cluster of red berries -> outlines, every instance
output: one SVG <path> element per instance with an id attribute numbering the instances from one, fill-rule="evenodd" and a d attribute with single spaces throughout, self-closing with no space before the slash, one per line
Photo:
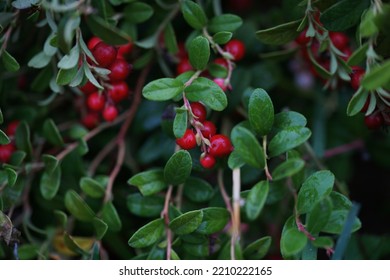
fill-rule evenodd
<path id="1" fill-rule="evenodd" d="M 9 143 L 4 145 L 0 145 L 0 163 L 8 163 L 13 153 L 16 149 L 15 141 L 14 140 L 16 132 L 16 130 L 20 122 L 16 120 L 11 122 L 6 126 L 5 132 L 10 139 L 12 141 Z"/>
<path id="2" fill-rule="evenodd" d="M 125 58 L 132 50 L 133 44 L 130 42 L 124 45 L 116 46 L 109 45 L 104 42 L 98 37 L 92 37 L 88 42 L 88 48 L 92 53 L 97 63 L 97 67 L 105 68 L 111 71 L 106 78 L 100 78 L 100 82 L 104 89 L 99 91 L 98 88 L 89 81 L 79 89 L 87 96 L 86 100 L 86 104 L 89 111 L 84 117 L 82 121 L 87 128 L 94 128 L 99 122 L 99 112 L 105 121 L 110 122 L 114 121 L 118 115 L 118 111 L 117 104 L 129 97 L 130 93 L 129 87 L 125 80 L 132 71 L 132 65 L 127 62 Z M 92 61 L 88 60 L 88 63 L 94 64 Z"/>
<path id="3" fill-rule="evenodd" d="M 176 143 L 183 149 L 188 150 L 195 148 L 198 144 L 202 144 L 202 153 L 200 157 L 200 163 L 204 168 L 209 169 L 213 168 L 216 163 L 216 158 L 224 157 L 228 155 L 234 150 L 230 140 L 227 136 L 220 134 L 216 134 L 216 127 L 213 122 L 206 120 L 207 115 L 207 111 L 204 105 L 199 102 L 192 102 L 190 105 L 190 113 L 193 117 L 192 123 L 195 131 L 191 128 L 187 129 L 181 138 L 176 139 Z"/>

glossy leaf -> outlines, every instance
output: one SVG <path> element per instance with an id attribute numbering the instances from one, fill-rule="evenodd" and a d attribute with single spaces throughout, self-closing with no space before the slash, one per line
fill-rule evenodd
<path id="1" fill-rule="evenodd" d="M 0 145 L 5 145 L 10 143 L 10 140 L 6 134 L 0 129 Z"/>
<path id="2" fill-rule="evenodd" d="M 143 196 L 137 193 L 138 194 L 133 194 L 128 196 L 126 201 L 127 207 L 132 214 L 142 217 L 147 217 L 151 218 L 158 217 L 163 209 L 164 203 L 164 198 L 159 196 Z"/>
<path id="3" fill-rule="evenodd" d="M 9 187 L 13 187 L 15 184 L 18 177 L 18 176 L 17 172 L 13 169 L 8 167 L 5 167 L 4 169 L 7 174 L 7 178 L 8 184 Z"/>
<path id="4" fill-rule="evenodd" d="M 268 194 L 269 190 L 269 185 L 268 181 L 261 181 L 251 188 L 246 199 L 245 206 L 245 211 L 247 216 L 249 220 L 255 220 L 260 214 L 267 199 Z"/>
<path id="5" fill-rule="evenodd" d="M 244 249 L 243 254 L 246 260 L 259 260 L 263 258 L 268 252 L 271 245 L 272 240 L 270 236 L 266 236 L 262 238 L 255 241 L 251 243 Z"/>
<path id="6" fill-rule="evenodd" d="M 319 236 L 321 237 L 317 237 L 316 239 L 312 241 L 312 243 L 315 247 L 322 248 L 333 248 L 334 244 L 333 239 L 331 237 L 325 236 Z"/>
<path id="7" fill-rule="evenodd" d="M 174 54 L 175 54 L 179 51 L 178 46 L 175 31 L 171 23 L 170 23 L 168 24 L 167 24 L 164 30 L 164 42 L 167 49 L 169 53 Z"/>
<path id="8" fill-rule="evenodd" d="M 206 181 L 200 178 L 194 177 L 189 177 L 186 181 L 183 188 L 183 192 L 186 197 L 190 200 L 196 202 L 206 202 L 210 200 L 213 196 L 214 195 L 214 191 L 211 185 Z"/>
<path id="9" fill-rule="evenodd" d="M 306 118 L 301 114 L 297 112 L 291 111 L 284 111 L 277 114 L 275 114 L 273 128 L 277 131 L 278 131 L 289 128 L 290 127 L 297 127 L 301 126 L 302 127 L 306 126 L 307 122 Z"/>
<path id="10" fill-rule="evenodd" d="M 208 24 L 208 30 L 213 33 L 222 32 L 222 31 L 233 32 L 237 30 L 242 24 L 242 20 L 239 16 L 232 14 L 224 14 L 213 17 Z"/>
<path id="11" fill-rule="evenodd" d="M 187 212 L 172 220 L 169 225 L 173 232 L 179 235 L 188 234 L 195 231 L 201 223 L 203 218 L 203 212 L 200 210 L 193 210 L 195 211 L 191 211 Z"/>
<path id="12" fill-rule="evenodd" d="M 232 32 L 222 31 L 219 32 L 213 35 L 213 39 L 216 44 L 225 44 L 230 41 L 233 35 Z"/>
<path id="13" fill-rule="evenodd" d="M 303 214 L 311 211 L 317 202 L 321 201 L 325 197 L 329 195 L 332 190 L 334 183 L 335 179 L 334 175 L 329 171 L 326 170 L 322 171 L 318 171 L 309 176 L 302 185 L 298 194 L 297 209 L 300 214 Z"/>
<path id="14" fill-rule="evenodd" d="M 146 196 L 151 195 L 160 191 L 166 188 L 168 186 L 167 185 L 164 181 L 164 171 L 161 169 L 155 169 L 153 170 L 145 171 L 137 174 L 132 177 L 128 180 L 128 184 L 136 186 L 140 191 L 142 194 Z"/>
<path id="15" fill-rule="evenodd" d="M 88 255 L 87 251 L 88 251 L 92 248 L 94 240 L 92 238 L 80 237 L 74 237 L 65 232 L 63 236 L 63 241 L 67 248 L 68 248 L 73 252 L 82 255 Z"/>
<path id="16" fill-rule="evenodd" d="M 225 227 L 229 220 L 230 216 L 229 212 L 224 208 L 214 207 L 208 207 L 210 208 L 206 208 L 202 209 L 203 213 L 203 218 L 201 223 L 197 229 L 196 232 L 204 234 L 210 234 L 215 233 L 220 231 Z"/>
<path id="17" fill-rule="evenodd" d="M 305 161 L 299 158 L 293 158 L 285 161 L 276 167 L 272 173 L 273 182 L 274 181 L 275 181 L 290 177 L 297 173 L 303 169 L 305 164 Z"/>
<path id="18" fill-rule="evenodd" d="M 108 226 L 103 220 L 96 217 L 93 220 L 93 225 L 95 230 L 96 236 L 97 239 L 100 240 L 104 237 L 108 229 Z"/>
<path id="19" fill-rule="evenodd" d="M 147 84 L 143 89 L 142 93 L 145 98 L 149 100 L 158 101 L 162 101 L 169 100 L 173 98 L 184 91 L 184 84 L 177 79 L 169 78 L 162 78 L 153 81 Z"/>
<path id="20" fill-rule="evenodd" d="M 51 58 L 53 57 L 49 56 L 42 51 L 32 57 L 28 63 L 28 65 L 29 67 L 38 68 L 38 69 L 43 68 L 48 65 L 51 60 Z"/>
<path id="21" fill-rule="evenodd" d="M 133 247 L 134 248 L 143 248 L 152 245 L 161 239 L 164 233 L 165 229 L 164 220 L 161 218 L 152 221 L 137 230 L 131 237 L 128 242 L 129 246 Z"/>
<path id="22" fill-rule="evenodd" d="M 374 90 L 380 87 L 387 85 L 390 81 L 390 60 L 388 60 L 383 63 L 377 66 L 374 66 L 363 78 L 361 82 L 362 87 L 366 89 L 367 90 Z"/>
<path id="23" fill-rule="evenodd" d="M 174 136 L 177 138 L 182 138 L 187 128 L 188 116 L 188 112 L 186 109 L 182 108 L 177 110 L 176 109 L 176 113 L 173 124 L 173 128 Z"/>
<path id="24" fill-rule="evenodd" d="M 366 55 L 369 45 L 368 43 L 365 43 L 355 50 L 349 58 L 347 62 L 348 65 L 351 66 L 358 65 L 365 61 L 366 57 Z"/>
<path id="25" fill-rule="evenodd" d="M 299 34 L 297 30 L 301 21 L 302 20 L 298 20 L 296 21 L 290 22 L 267 29 L 257 31 L 256 34 L 257 38 L 262 42 L 266 44 L 277 45 L 283 45 L 295 39 Z"/>
<path id="26" fill-rule="evenodd" d="M 25 151 L 28 156 L 31 155 L 32 151 L 32 145 L 30 141 L 30 130 L 28 124 L 24 121 L 22 121 L 18 126 L 16 132 L 15 139 L 16 147 L 20 150 Z"/>
<path id="27" fill-rule="evenodd" d="M 69 54 L 66 55 L 62 57 L 62 59 L 58 62 L 57 66 L 62 69 L 71 69 L 78 65 L 80 53 L 79 47 L 77 44 L 70 50 Z"/>
<path id="28" fill-rule="evenodd" d="M 124 16 L 126 20 L 127 21 L 133 23 L 139 23 L 143 22 L 147 20 L 152 16 L 154 12 L 153 8 L 149 5 L 145 3 L 141 2 L 136 2 L 128 4 L 124 10 Z"/>
<path id="29" fill-rule="evenodd" d="M 89 196 L 94 198 L 98 198 L 103 197 L 105 193 L 105 189 L 104 186 L 97 181 L 91 178 L 86 177 L 82 177 L 80 181 L 80 187 L 83 192 Z"/>
<path id="30" fill-rule="evenodd" d="M 234 150 L 240 157 L 244 162 L 251 166 L 262 169 L 265 165 L 265 159 L 264 152 L 260 144 L 254 135 L 247 129 L 241 126 L 236 126 L 231 133 L 231 138 L 234 148 Z"/>
<path id="31" fill-rule="evenodd" d="M 192 168 L 192 160 L 191 156 L 188 151 L 180 150 L 173 154 L 168 161 L 165 166 L 164 171 L 164 176 L 166 184 L 178 185 L 184 183 L 189 176 L 191 172 Z"/>
<path id="32" fill-rule="evenodd" d="M 54 210 L 54 215 L 56 220 L 56 224 L 60 227 L 64 229 L 66 228 L 68 219 L 67 218 L 67 214 L 60 210 Z"/>
<path id="33" fill-rule="evenodd" d="M 90 29 L 94 35 L 100 38 L 107 43 L 113 45 L 120 45 L 127 44 L 131 39 L 128 35 L 116 27 L 112 25 L 109 24 L 100 17 L 93 15 L 89 15 L 86 19 L 87 24 Z"/>
<path id="34" fill-rule="evenodd" d="M 327 224 L 331 215 L 332 209 L 332 203 L 330 198 L 329 197 L 325 197 L 325 198 L 319 201 L 315 204 L 313 208 L 308 214 L 306 225 L 307 230 L 312 234 L 318 234 Z"/>
<path id="35" fill-rule="evenodd" d="M 348 104 L 347 111 L 347 115 L 349 116 L 353 116 L 359 113 L 364 106 L 364 105 L 366 102 L 369 95 L 369 93 L 365 90 L 363 88 L 359 88 L 359 89 L 352 97 Z"/>
<path id="36" fill-rule="evenodd" d="M 53 173 L 56 169 L 59 163 L 59 162 L 57 158 L 53 156 L 48 154 L 44 154 L 43 156 L 42 154 L 42 158 L 45 165 L 45 171 L 50 174 L 51 173 Z"/>
<path id="37" fill-rule="evenodd" d="M 195 29 L 202 29 L 207 23 L 207 18 L 202 8 L 196 3 L 192 1 L 188 0 L 185 0 L 181 1 L 181 10 L 184 17 L 184 18 L 189 25 Z"/>
<path id="38" fill-rule="evenodd" d="M 10 54 L 5 50 L 2 51 L 1 57 L 3 64 L 6 69 L 7 70 L 11 72 L 15 72 L 19 70 L 20 68 L 20 66 L 16 59 Z"/>
<path id="39" fill-rule="evenodd" d="M 280 131 L 270 140 L 269 145 L 269 157 L 273 157 L 277 156 L 294 148 L 302 144 L 310 138 L 312 132 L 308 128 L 304 127 L 290 127 Z"/>
<path id="40" fill-rule="evenodd" d="M 274 109 L 273 104 L 271 99 L 265 90 L 261 89 L 255 89 L 251 95 L 249 100 L 248 109 L 248 114 L 250 123 L 254 131 L 259 135 L 264 136 L 268 134 L 271 130 L 274 120 Z"/>
<path id="41" fill-rule="evenodd" d="M 95 214 L 93 211 L 83 199 L 73 190 L 68 190 L 66 194 L 65 195 L 65 206 L 70 213 L 77 219 L 81 221 L 92 221 L 95 216 Z"/>
<path id="42" fill-rule="evenodd" d="M 281 251 L 283 256 L 291 256 L 296 254 L 302 251 L 306 245 L 308 240 L 306 236 L 296 228 L 290 228 L 282 232 L 282 234 L 280 244 Z"/>
<path id="43" fill-rule="evenodd" d="M 52 119 L 48 119 L 44 122 L 43 129 L 43 133 L 45 137 L 52 145 L 57 146 L 63 146 L 64 144 L 62 137 L 59 132 L 58 128 L 57 127 Z"/>
<path id="44" fill-rule="evenodd" d="M 222 90 L 216 83 L 209 79 L 203 77 L 199 77 L 192 82 L 185 90 L 186 95 L 189 100 L 194 102 L 199 101 L 203 102 L 209 108 L 216 111 L 220 111 L 224 110 L 227 106 L 228 101 L 226 95 Z"/>
<path id="45" fill-rule="evenodd" d="M 42 175 L 40 183 L 40 191 L 42 195 L 45 199 L 50 200 L 54 198 L 58 191 L 60 186 L 61 180 L 61 168 L 58 164 L 52 172 L 45 170 L 43 174 Z"/>
<path id="46" fill-rule="evenodd" d="M 116 232 L 120 231 L 122 227 L 122 223 L 115 207 L 112 202 L 107 202 L 103 207 L 102 211 L 102 215 L 101 217 L 103 221 L 107 224 L 108 228 L 108 230 L 115 232 Z"/>
<path id="47" fill-rule="evenodd" d="M 333 234 L 340 234 L 342 231 L 347 220 L 349 210 L 333 210 L 330 216 L 328 223 L 322 228 L 322 232 Z M 354 232 L 361 228 L 361 223 L 359 219 L 355 217 L 355 219 L 352 226 L 352 232 Z"/>
<path id="48" fill-rule="evenodd" d="M 229 156 L 228 160 L 228 164 L 229 168 L 233 170 L 233 169 L 243 167 L 241 166 L 245 165 L 245 162 L 241 157 L 239 152 L 233 150 L 233 151 Z"/>
<path id="49" fill-rule="evenodd" d="M 209 60 L 210 54 L 210 47 L 209 42 L 206 38 L 202 36 L 198 36 L 191 41 L 188 48 L 188 53 L 190 62 L 193 67 L 198 70 L 204 70 L 206 67 Z"/>

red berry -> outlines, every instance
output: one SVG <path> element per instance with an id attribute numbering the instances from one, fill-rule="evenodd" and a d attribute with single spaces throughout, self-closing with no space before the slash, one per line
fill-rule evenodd
<path id="1" fill-rule="evenodd" d="M 107 91 L 108 95 L 111 99 L 113 101 L 116 103 L 117 103 L 127 98 L 129 94 L 129 89 L 127 83 L 124 81 L 122 81 L 111 85 L 113 86 Z"/>
<path id="2" fill-rule="evenodd" d="M 373 130 L 379 129 L 383 124 L 384 120 L 383 121 L 383 117 L 380 112 L 379 114 L 378 112 L 376 113 L 374 113 L 365 117 L 364 121 L 366 126 L 370 129 Z"/>
<path id="3" fill-rule="evenodd" d="M 200 163 L 204 168 L 209 169 L 213 168 L 215 166 L 216 160 L 214 157 L 208 154 L 205 155 L 200 157 Z"/>
<path id="4" fill-rule="evenodd" d="M 176 68 L 176 72 L 178 76 L 179 75 L 188 71 L 193 70 L 192 66 L 187 58 L 186 59 L 182 59 L 178 64 Z"/>
<path id="5" fill-rule="evenodd" d="M 187 129 L 183 136 L 180 138 L 176 139 L 176 143 L 183 149 L 185 150 L 189 150 L 195 148 L 197 145 L 195 133 L 190 129 Z"/>
<path id="6" fill-rule="evenodd" d="M 117 46 L 118 48 L 117 57 L 119 57 L 121 58 L 131 53 L 131 52 L 133 48 L 133 44 L 132 42 L 128 42 L 127 44 Z"/>
<path id="7" fill-rule="evenodd" d="M 94 85 L 89 81 L 87 81 L 87 83 L 81 87 L 80 86 L 80 90 L 85 94 L 88 95 L 92 93 L 97 91 L 97 89 L 95 85 Z"/>
<path id="8" fill-rule="evenodd" d="M 102 95 L 104 94 L 100 94 L 97 92 L 90 94 L 87 99 L 87 104 L 88 108 L 94 111 L 100 111 L 104 108 L 105 104 L 106 101 L 104 96 Z"/>
<path id="9" fill-rule="evenodd" d="M 206 119 L 207 115 L 207 111 L 205 107 L 202 103 L 197 102 L 193 102 L 190 104 L 192 112 L 195 117 L 197 117 L 197 121 L 202 122 L 204 122 Z"/>
<path id="10" fill-rule="evenodd" d="M 130 73 L 132 69 L 132 65 L 127 62 L 123 59 L 116 59 L 111 65 L 108 69 L 112 72 L 108 75 L 108 76 L 111 81 L 121 81 L 125 80 Z"/>
<path id="11" fill-rule="evenodd" d="M 351 48 L 349 47 L 345 48 L 343 51 L 342 49 L 342 52 L 345 56 L 340 57 L 345 61 L 349 61 L 348 60 L 352 54 L 353 53 Z"/>
<path id="12" fill-rule="evenodd" d="M 92 51 L 95 46 L 99 43 L 103 41 L 99 38 L 97 37 L 93 37 L 88 41 L 87 45 L 88 49 Z"/>
<path id="13" fill-rule="evenodd" d="M 178 52 L 176 53 L 176 57 L 181 60 L 187 59 L 188 58 L 188 54 L 185 48 L 185 44 L 183 42 L 179 42 L 178 45 Z"/>
<path id="14" fill-rule="evenodd" d="M 306 34 L 307 30 L 302 31 L 297 37 L 296 36 L 295 42 L 300 45 L 303 46 L 307 45 L 310 42 L 311 38 L 312 37 L 306 37 Z"/>
<path id="15" fill-rule="evenodd" d="M 209 121 L 204 121 L 203 123 L 203 127 L 201 128 L 201 132 L 203 136 L 207 138 L 211 138 L 212 136 L 216 134 L 216 127 L 213 122 Z"/>
<path id="16" fill-rule="evenodd" d="M 227 85 L 225 85 L 225 79 L 221 78 L 216 78 L 212 80 L 224 91 L 228 90 L 227 89 Z"/>
<path id="17" fill-rule="evenodd" d="M 113 46 L 107 44 L 103 42 L 100 42 L 93 48 L 92 53 L 96 61 L 98 62 L 98 66 L 103 67 L 105 68 L 109 66 L 115 61 L 117 54 L 117 49 Z"/>
<path id="18" fill-rule="evenodd" d="M 217 157 L 221 157 L 225 156 L 229 154 L 233 151 L 233 147 L 230 140 L 227 136 L 219 134 L 215 134 L 217 135 L 212 136 L 210 140 L 211 145 L 209 149 L 209 154 L 212 156 Z"/>
<path id="19" fill-rule="evenodd" d="M 16 120 L 11 122 L 10 122 L 7 127 L 5 131 L 8 136 L 13 136 L 17 133 L 16 132 L 18 125 L 19 127 L 20 121 Z"/>
<path id="20" fill-rule="evenodd" d="M 96 127 L 99 123 L 99 118 L 98 114 L 94 112 L 91 112 L 89 113 L 83 117 L 82 121 L 81 121 L 84 126 L 89 129 L 92 129 Z"/>
<path id="21" fill-rule="evenodd" d="M 103 118 L 108 122 L 111 122 L 115 120 L 118 115 L 118 111 L 115 106 L 111 105 L 109 105 L 105 107 L 102 114 L 103 114 Z"/>
<path id="22" fill-rule="evenodd" d="M 15 148 L 14 144 L 10 143 L 5 145 L 0 145 L 0 163 L 8 163 L 11 157 L 13 152 L 14 152 Z"/>
<path id="23" fill-rule="evenodd" d="M 348 47 L 349 41 L 349 39 L 344 33 L 340 32 L 329 32 L 329 36 L 333 44 L 337 49 L 342 50 L 343 50 Z"/>
<path id="24" fill-rule="evenodd" d="M 351 87 L 355 90 L 357 90 L 360 86 L 361 81 L 364 76 L 365 72 L 366 71 L 362 68 L 358 66 L 353 66 L 352 68 L 352 72 L 350 75 L 351 79 L 350 84 L 351 82 Z"/>
<path id="25" fill-rule="evenodd" d="M 229 53 L 233 56 L 234 60 L 238 61 L 242 59 L 244 57 L 245 53 L 245 46 L 242 41 L 235 39 L 233 39 L 225 45 L 225 51 Z"/>
<path id="26" fill-rule="evenodd" d="M 228 61 L 227 63 L 226 59 L 219 57 L 221 58 L 217 58 L 213 61 L 214 63 L 219 65 L 227 69 L 228 67 Z"/>

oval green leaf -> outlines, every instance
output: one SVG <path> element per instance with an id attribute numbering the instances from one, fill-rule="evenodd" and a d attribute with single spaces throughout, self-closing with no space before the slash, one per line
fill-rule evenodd
<path id="1" fill-rule="evenodd" d="M 206 208 L 202 209 L 203 213 L 203 218 L 201 223 L 197 229 L 196 232 L 204 234 L 210 234 L 215 233 L 222 230 L 226 225 L 230 219 L 230 215 L 228 211 L 224 208 L 214 207 L 208 207 L 210 208 Z"/>
<path id="2" fill-rule="evenodd" d="M 161 239 L 163 235 L 165 230 L 165 227 L 164 220 L 161 218 L 152 221 L 137 230 L 131 237 L 128 242 L 129 246 L 133 247 L 134 248 L 143 248 L 152 245 Z"/>
<path id="3" fill-rule="evenodd" d="M 189 176 L 191 172 L 192 168 L 192 160 L 191 156 L 188 151 L 180 150 L 173 154 L 168 161 L 165 166 L 164 171 L 164 176 L 166 184 L 178 185 L 184 183 Z"/>
<path id="4" fill-rule="evenodd" d="M 304 127 L 290 127 L 280 131 L 273 137 L 269 143 L 269 157 L 273 157 L 277 156 L 294 148 L 302 144 L 310 138 L 312 132 L 308 128 Z"/>
<path id="5" fill-rule="evenodd" d="M 143 95 L 146 99 L 156 101 L 164 101 L 169 100 L 173 98 L 179 94 L 184 91 L 184 84 L 180 81 L 176 79 L 170 78 L 160 78 L 162 79 L 155 80 L 147 84 L 144 88 L 142 92 Z"/>
<path id="6" fill-rule="evenodd" d="M 77 219 L 81 221 L 85 221 L 87 222 L 92 221 L 95 216 L 95 214 L 93 211 L 83 199 L 74 190 L 70 190 L 66 192 L 64 203 L 65 201 L 65 206 L 70 213 Z"/>
<path id="7" fill-rule="evenodd" d="M 153 169 L 155 170 L 150 170 L 139 173 L 135 175 L 128 180 L 128 184 L 136 186 L 140 191 L 142 194 L 146 196 L 154 194 L 159 192 L 167 187 L 167 185 L 164 180 L 164 171 L 161 169 Z"/>
<path id="8" fill-rule="evenodd" d="M 196 210 L 188 212 L 187 212 L 172 220 L 169 225 L 173 232 L 179 235 L 188 234 L 195 231 L 201 223 L 203 218 L 203 212 L 200 210 Z"/>
<path id="9" fill-rule="evenodd" d="M 80 187 L 83 192 L 89 196 L 93 198 L 98 198 L 103 197 L 105 193 L 105 189 L 104 186 L 97 181 L 91 178 L 85 177 L 84 177 L 80 179 Z"/>
<path id="10" fill-rule="evenodd" d="M 274 181 L 280 180 L 291 176 L 292 176 L 302 170 L 305 164 L 305 161 L 299 158 L 292 158 L 294 159 L 289 159 L 285 161 L 276 167 L 272 173 L 273 182 Z"/>
<path id="11" fill-rule="evenodd" d="M 189 177 L 186 181 L 184 185 L 184 189 L 183 192 L 186 197 L 190 200 L 194 202 L 206 202 L 210 200 L 214 195 L 214 191 L 211 185 L 206 181 L 202 179 L 195 177 Z"/>
<path id="12" fill-rule="evenodd" d="M 245 206 L 245 211 L 247 216 L 249 220 L 255 220 L 260 214 L 267 199 L 268 194 L 269 190 L 269 185 L 268 181 L 259 181 L 255 186 L 251 188 L 246 199 Z"/>
<path id="13" fill-rule="evenodd" d="M 213 17 L 208 24 L 208 30 L 213 33 L 222 32 L 226 31 L 229 32 L 233 32 L 237 30 L 242 24 L 243 23 L 242 19 L 238 16 L 233 14 L 224 14 Z"/>
<path id="14" fill-rule="evenodd" d="M 189 25 L 195 29 L 201 29 L 205 26 L 207 22 L 207 18 L 202 8 L 196 3 L 192 1 L 188 0 L 184 0 L 182 1 L 181 2 L 181 10 L 184 17 L 184 18 Z"/>
<path id="15" fill-rule="evenodd" d="M 132 214 L 142 217 L 146 217 L 151 218 L 158 217 L 163 209 L 164 203 L 164 198 L 159 196 L 148 196 L 144 197 L 138 193 L 137 194 L 133 194 L 128 196 L 127 199 L 126 204 L 127 202 L 127 207 Z"/>
<path id="16" fill-rule="evenodd" d="M 256 34 L 257 38 L 262 42 L 266 44 L 277 45 L 283 45 L 295 39 L 299 34 L 297 30 L 301 22 L 301 20 L 297 20 L 297 21 L 290 22 L 267 29 L 257 31 Z"/>
<path id="17" fill-rule="evenodd" d="M 210 54 L 210 47 L 209 42 L 206 38 L 202 36 L 198 36 L 193 39 L 190 43 L 188 49 L 188 53 L 190 62 L 193 67 L 198 70 L 204 70 L 206 67 L 209 60 Z"/>
<path id="18" fill-rule="evenodd" d="M 40 191 L 42 195 L 45 199 L 50 200 L 54 198 L 57 193 L 58 192 L 61 180 L 61 168 L 58 164 L 51 173 L 46 170 L 45 171 L 42 175 L 40 183 Z"/>
<path id="19" fill-rule="evenodd" d="M 274 119 L 274 109 L 273 104 L 271 99 L 265 90 L 261 89 L 255 89 L 251 95 L 249 100 L 248 109 L 248 114 L 250 123 L 254 131 L 258 134 L 262 136 L 266 135 L 270 132 L 273 125 Z"/>
<path id="20" fill-rule="evenodd" d="M 103 221 L 107 224 L 109 230 L 115 232 L 116 232 L 120 231 L 122 227 L 122 223 L 115 207 L 112 202 L 107 202 L 103 207 L 102 211 L 102 215 L 101 217 Z"/>

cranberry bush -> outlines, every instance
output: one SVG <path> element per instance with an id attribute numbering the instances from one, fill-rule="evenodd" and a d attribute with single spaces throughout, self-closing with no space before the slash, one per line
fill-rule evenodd
<path id="1" fill-rule="evenodd" d="M 355 150 L 369 149 L 373 163 L 389 168 L 386 151 L 390 148 L 386 128 L 390 123 L 390 85 L 388 17 L 390 6 L 379 0 L 261 1 L 121 0 L 17 0 L 2 2 L 0 16 L 1 68 L 0 85 L 0 259 L 264 259 L 380 258 L 389 253 L 387 237 L 358 235 L 365 227 L 358 216 L 360 204 L 352 202 L 348 184 L 351 180 Z M 385 244 L 379 253 L 364 255 L 376 244 Z"/>

